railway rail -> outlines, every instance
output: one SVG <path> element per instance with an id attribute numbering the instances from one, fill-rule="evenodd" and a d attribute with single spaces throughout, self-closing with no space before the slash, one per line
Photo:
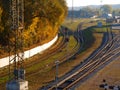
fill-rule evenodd
<path id="1" fill-rule="evenodd" d="M 80 43 L 80 41 L 82 37 L 80 36 L 80 34 L 79 34 L 80 32 L 79 32 L 79 29 L 78 28 L 76 32 L 77 32 L 77 35 L 74 33 L 74 36 L 77 42 L 76 45 L 71 50 L 69 50 L 69 52 L 65 56 L 59 57 L 59 59 L 58 59 L 60 61 L 62 60 L 62 62 L 59 63 L 63 63 L 64 61 L 69 60 L 70 58 L 75 57 L 76 54 L 77 54 L 78 51 L 82 48 L 82 44 L 83 44 L 83 42 Z M 77 37 L 76 37 L 77 36 Z"/>
<path id="2" fill-rule="evenodd" d="M 63 37 L 62 38 L 61 42 L 56 43 L 55 45 L 54 44 L 52 48 L 50 48 L 47 51 L 45 51 L 45 53 L 40 56 L 40 60 L 36 60 L 36 61 L 25 61 L 25 63 L 24 63 L 25 65 L 24 64 L 25 68 L 29 68 L 29 67 L 32 67 L 34 65 L 41 62 L 43 60 L 47 59 L 48 58 L 54 55 L 57 53 L 60 52 L 60 50 L 61 50 L 66 47 L 67 44 L 65 41 L 66 37 L 65 33 L 64 32 L 63 30 L 60 30 L 61 33 Z M 7 70 L 7 66 L 3 68 L 0 69 L 0 77 L 3 77 L 9 74 L 5 72 Z M 30 74 L 30 73 L 27 73 Z M 11 68 L 12 69 L 12 68 Z M 12 70 L 11 70 L 12 71 Z M 12 73 L 12 72 L 11 73 Z"/>
<path id="3" fill-rule="evenodd" d="M 41 55 L 40 60 L 36 61 L 31 64 L 27 64 L 26 67 L 26 68 L 31 67 L 31 66 L 36 64 L 43 60 L 44 60 L 54 55 L 59 52 L 61 52 L 59 51 L 66 47 L 67 43 L 65 42 L 66 40 L 66 35 L 63 30 L 60 30 L 61 33 L 63 37 L 61 42 L 60 42 L 56 44 L 51 48 L 49 48 L 49 49 L 45 51 L 43 55 Z"/>
<path id="4" fill-rule="evenodd" d="M 57 61 L 58 60 L 59 60 L 61 65 L 61 63 L 62 63 L 73 56 L 75 52 L 78 52 L 76 51 L 79 47 L 79 44 L 78 41 L 70 51 L 66 53 L 67 54 L 63 56 L 63 55 L 58 57 Z M 59 51 L 65 48 L 67 48 L 67 44 L 70 42 L 68 41 L 66 41 L 66 37 L 65 36 L 64 42 L 66 46 L 66 47 L 61 48 L 63 47 L 61 47 L 58 51 L 58 53 L 57 52 L 54 54 L 58 54 L 59 52 Z M 38 71 L 31 74 L 31 72 L 28 76 L 34 75 L 38 73 L 39 73 L 40 70 L 38 70 Z M 55 66 L 54 62 L 52 62 L 48 64 L 48 66 L 52 66 L 55 67 Z M 67 37 L 68 39 L 68 36 Z M 62 52 L 60 52 L 60 53 L 61 53 Z"/>
<path id="5" fill-rule="evenodd" d="M 85 64 L 75 73 L 77 74 L 75 74 L 63 82 L 62 83 L 58 83 L 58 88 L 57 86 L 58 90 L 75 90 L 72 88 L 76 88 L 73 86 L 76 86 L 78 82 L 79 83 L 81 80 L 82 82 L 85 78 L 90 77 L 88 76 L 99 68 L 103 66 L 110 61 L 111 61 L 111 59 L 117 55 L 120 55 L 120 43 L 117 42 L 113 43 L 112 47 L 111 45 L 111 43 L 116 40 L 119 41 L 120 41 L 120 37 L 119 35 L 117 36 L 112 40 L 114 41 L 110 41 L 105 47 L 106 48 L 104 48 L 100 51 L 98 52 L 101 52 L 94 57 L 90 58 L 90 60 L 88 60 L 85 62 L 84 62 Z M 51 90 L 55 90 L 55 86 L 54 88 L 50 89 Z M 111 47 L 109 47 L 110 45 Z"/>
<path id="6" fill-rule="evenodd" d="M 115 42 L 113 45 L 113 42 L 118 40 L 120 36 L 118 34 L 117 36 L 113 38 L 113 33 L 112 35 L 111 31 L 106 30 L 108 31 L 108 39 L 106 39 L 106 44 L 103 44 L 100 49 L 97 50 L 96 54 L 91 56 L 91 57 L 86 60 L 85 61 L 83 65 L 81 66 L 80 70 L 78 70 L 74 73 L 71 75 L 70 75 L 66 78 L 63 79 L 65 80 L 59 80 L 59 82 L 52 86 L 49 86 L 50 88 L 46 90 L 54 90 L 56 89 L 56 85 L 57 85 L 57 89 L 60 90 L 75 90 L 73 89 L 68 89 L 71 87 L 75 85 L 76 83 L 77 82 L 81 80 L 84 76 L 85 79 L 86 77 L 87 76 L 91 73 L 88 73 L 88 70 L 93 70 L 93 71 L 102 65 L 103 65 L 107 62 L 110 61 L 106 58 L 111 57 L 111 53 L 113 56 L 113 52 L 114 54 L 118 49 L 119 51 L 119 48 L 115 49 L 114 49 L 116 46 Z M 81 79 L 77 79 L 75 78 L 78 74 L 78 77 L 82 78 Z M 80 31 L 78 28 L 78 32 Z M 99 59 L 100 57 L 101 59 L 100 61 Z M 101 60 L 105 59 L 104 61 Z M 82 39 L 84 40 L 83 37 Z M 109 54 L 106 54 L 107 53 Z M 92 74 L 92 71 L 91 72 Z M 81 75 L 83 76 L 80 76 Z"/>
<path id="7" fill-rule="evenodd" d="M 90 60 L 96 56 L 97 57 L 97 55 L 99 55 L 99 53 L 102 53 L 101 57 L 103 55 L 108 52 L 107 51 L 111 50 L 109 48 L 111 47 L 112 48 L 112 43 L 113 41 L 111 41 L 113 38 L 112 37 L 113 35 L 111 36 L 111 31 L 109 31 L 107 30 L 108 33 L 107 34 L 108 37 L 107 37 L 106 41 L 105 41 L 106 43 L 102 45 L 101 49 L 99 49 L 96 51 L 97 52 L 96 55 L 91 56 L 89 59 L 86 60 L 87 63 Z M 83 44 L 84 43 L 84 38 L 80 36 L 84 36 L 82 35 L 81 28 L 82 28 L 82 25 L 83 23 L 81 23 L 80 25 L 78 25 L 77 33 L 79 33 L 79 34 L 77 34 L 75 37 L 77 39 L 78 42 L 82 42 L 82 45 L 81 46 L 82 47 Z M 71 75 L 68 74 L 68 75 L 65 76 L 63 80 L 62 79 L 59 79 L 59 82 L 57 83 L 57 86 L 60 86 L 60 84 L 64 83 L 66 81 L 70 78 L 75 75 L 75 73 L 72 73 Z M 55 82 L 53 86 L 49 85 L 48 87 L 50 87 L 49 90 L 52 90 L 53 89 L 54 90 L 56 88 Z M 48 90 L 48 89 L 45 89 L 45 90 Z M 78 49 L 80 50 L 81 48 Z M 103 50 L 105 51 L 103 52 Z M 84 65 L 81 65 L 84 66 Z M 109 44 L 109 43 L 111 43 Z M 65 78 L 65 77 L 67 77 Z M 110 42 L 109 42 L 110 41 Z M 75 55 L 75 54 L 74 54 Z M 44 89 L 43 89 L 44 90 Z"/>
<path id="8" fill-rule="evenodd" d="M 46 60 L 45 59 L 50 57 L 56 54 L 57 53 L 62 53 L 61 50 L 65 48 L 69 42 L 66 41 L 66 34 L 63 32 L 65 31 L 61 32 L 63 36 L 62 42 L 59 43 L 59 48 L 57 43 L 57 45 L 54 45 L 54 47 L 47 50 L 50 50 L 50 52 L 47 52 L 45 58 L 44 57 L 38 61 L 33 62 L 29 64 L 28 62 L 28 66 L 27 63 L 25 68 L 27 68 L 32 67 L 32 66 L 37 64 L 38 63 L 42 60 Z M 61 64 L 63 60 L 64 62 L 65 60 L 70 58 L 75 54 L 73 53 L 77 53 L 76 52 L 79 48 L 79 43 L 77 42 L 75 46 L 74 44 L 74 46 L 70 51 L 70 53 L 67 53 L 67 59 L 65 54 L 65 56 L 61 56 L 60 58 L 62 61 L 61 60 Z M 36 71 L 36 69 L 34 72 L 26 73 L 28 78 L 28 76 L 32 76 L 40 72 L 41 70 Z M 7 76 L 7 73 L 2 72 L 8 68 L 3 68 L 5 69 L 1 69 L 0 72 L 1 73 L 0 76 L 1 77 Z M 31 81 L 37 83 L 40 81 Z M 51 64 L 50 62 L 49 66 Z M 54 65 L 53 62 L 52 65 Z M 68 36 L 67 38 L 69 38 Z M 52 55 L 51 53 L 52 51 Z"/>
<path id="9" fill-rule="evenodd" d="M 97 70 L 103 67 L 104 67 L 104 65 L 109 63 L 111 60 L 112 58 L 112 61 L 115 57 L 116 59 L 116 55 L 119 56 L 120 54 L 120 48 L 117 48 L 117 49 L 111 52 L 103 57 L 97 61 L 93 63 L 88 66 L 87 65 L 83 71 L 82 69 L 82 73 L 79 73 L 75 76 L 71 78 L 76 81 L 72 82 L 74 83 L 68 83 L 70 84 L 61 90 L 74 90 L 72 89 L 76 87 L 74 86 L 78 85 L 76 84 L 81 82 L 79 81 L 82 81 L 87 77 L 93 73 Z"/>
<path id="10" fill-rule="evenodd" d="M 80 33 L 79 29 L 78 28 L 75 34 L 74 32 L 74 36 L 77 42 L 75 46 L 70 50 L 68 51 L 70 52 L 66 52 L 68 53 L 64 56 L 58 58 L 60 59 L 58 59 L 60 62 L 60 64 L 66 62 L 66 60 L 69 60 L 71 58 L 75 58 L 75 56 L 82 47 L 82 42 L 80 42 L 80 39 L 84 37 L 81 37 L 79 33 Z M 51 87 L 54 83 L 56 82 L 52 82 Z M 50 87 L 49 85 L 48 87 Z M 46 88 L 45 90 L 47 90 Z M 77 37 L 76 38 L 76 36 L 77 36 Z"/>

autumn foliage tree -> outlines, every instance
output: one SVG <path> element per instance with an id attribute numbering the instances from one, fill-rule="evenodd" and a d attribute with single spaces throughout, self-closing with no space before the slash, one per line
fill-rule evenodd
<path id="1" fill-rule="evenodd" d="M 64 0 L 25 0 L 25 13 L 24 11 L 25 17 L 25 29 L 23 33 L 24 39 L 24 44 L 25 48 L 28 48 L 29 46 L 46 43 L 47 42 L 51 40 L 55 37 L 58 32 L 58 29 L 63 21 L 67 15 L 67 10 L 66 1 Z M 1 0 L 0 3 L 0 46 L 6 46 L 8 45 L 8 41 L 10 38 L 8 36 L 8 32 L 9 34 L 11 33 L 10 29 L 9 16 L 9 0 Z M 12 34 L 11 37 L 13 37 Z"/>

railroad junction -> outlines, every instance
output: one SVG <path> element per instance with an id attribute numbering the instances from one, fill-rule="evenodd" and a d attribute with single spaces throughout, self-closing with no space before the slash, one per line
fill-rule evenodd
<path id="1" fill-rule="evenodd" d="M 69 73 L 60 78 L 59 78 L 57 82 L 56 81 L 50 84 L 46 87 L 45 88 L 44 86 L 45 90 L 56 90 L 57 87 L 57 90 L 76 90 L 74 89 L 78 87 L 78 86 L 89 78 L 91 77 L 107 65 L 115 59 L 113 58 L 119 58 L 120 54 L 120 35 L 118 32 L 117 34 L 115 33 L 108 32 L 106 35 L 106 36 L 103 41 L 105 42 L 90 56 L 90 57 L 85 60 L 84 61 L 84 62 L 74 69 Z M 76 37 L 78 38 L 78 40 L 79 42 L 81 38 Z M 78 29 L 79 35 L 81 32 L 80 33 Z"/>

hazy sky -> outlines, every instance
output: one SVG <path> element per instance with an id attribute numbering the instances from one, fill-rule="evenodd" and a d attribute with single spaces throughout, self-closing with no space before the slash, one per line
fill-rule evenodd
<path id="1" fill-rule="evenodd" d="M 120 0 L 102 0 L 102 2 L 101 4 L 101 0 L 73 0 L 73 6 L 82 6 L 91 5 L 95 5 L 108 4 L 120 4 Z M 67 1 L 67 4 L 70 8 L 72 5 L 72 0 L 65 0 Z"/>

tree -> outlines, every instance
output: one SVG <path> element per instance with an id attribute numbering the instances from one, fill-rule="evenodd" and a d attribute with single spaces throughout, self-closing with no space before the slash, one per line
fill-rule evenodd
<path id="1" fill-rule="evenodd" d="M 25 47 L 28 47 L 30 43 L 31 45 L 36 44 L 43 42 L 45 43 L 51 40 L 57 34 L 58 30 L 58 29 L 67 15 L 67 8 L 66 1 L 64 0 L 24 0 L 25 2 L 25 9 L 24 13 L 25 17 L 25 29 L 23 33 L 24 39 Z M 10 30 L 10 25 L 11 25 L 9 20 L 10 16 L 9 17 L 10 6 L 9 8 L 10 3 L 9 0 L 0 0 L 0 45 L 2 46 L 6 46 L 8 45 L 8 41 L 11 40 L 12 36 L 13 38 L 14 36 Z M 10 38 L 8 38 L 8 36 L 9 34 Z"/>
<path id="2" fill-rule="evenodd" d="M 115 16 L 119 16 L 120 14 L 120 9 L 114 9 L 112 13 L 114 17 Z"/>
<path id="3" fill-rule="evenodd" d="M 104 5 L 101 7 L 101 11 L 103 14 L 107 14 L 112 13 L 112 6 L 110 5 Z"/>

